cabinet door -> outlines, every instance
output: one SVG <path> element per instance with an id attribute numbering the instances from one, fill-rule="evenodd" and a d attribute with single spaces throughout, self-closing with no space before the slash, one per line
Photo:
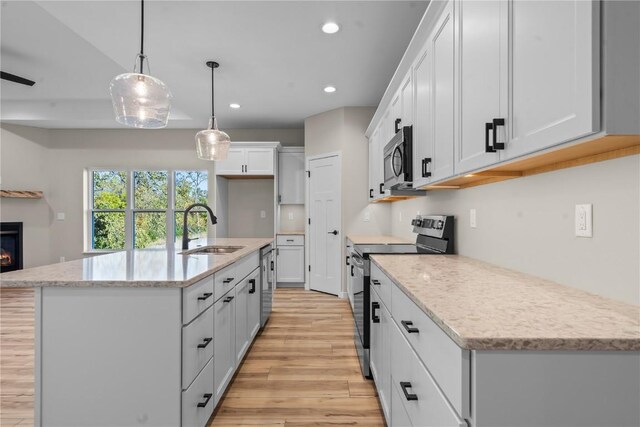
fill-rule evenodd
<path id="1" fill-rule="evenodd" d="M 304 185 L 305 181 L 304 176 L 304 153 L 299 153 L 281 152 L 279 156 L 278 173 L 279 177 L 278 181 L 279 189 L 279 203 L 284 204 L 304 204 Z"/>
<path id="2" fill-rule="evenodd" d="M 370 290 L 370 329 L 369 327 L 370 335 L 369 343 L 370 353 L 370 368 L 377 389 L 380 384 L 379 378 L 380 376 L 381 350 L 383 344 L 381 341 L 381 322 L 380 324 L 381 301 L 379 297 L 372 287 Z"/>
<path id="3" fill-rule="evenodd" d="M 409 126 L 413 125 L 413 103 L 414 99 L 413 94 L 413 83 L 412 72 L 411 69 L 407 76 L 403 82 L 401 88 L 401 95 L 402 111 L 401 116 L 402 120 L 401 125 L 404 126 Z"/>
<path id="4" fill-rule="evenodd" d="M 235 349 L 236 367 L 240 363 L 248 347 L 249 342 L 248 325 L 248 293 L 250 286 L 248 278 L 246 278 L 236 286 L 235 315 Z"/>
<path id="5" fill-rule="evenodd" d="M 374 131 L 369 139 L 368 148 L 368 165 L 369 179 L 368 198 L 370 202 L 376 199 L 378 195 L 377 184 L 378 186 L 377 171 L 377 149 L 376 149 L 379 132 L 379 128 Z"/>
<path id="6" fill-rule="evenodd" d="M 246 148 L 246 173 L 252 175 L 274 175 L 274 150 L 270 148 Z"/>
<path id="7" fill-rule="evenodd" d="M 382 301 L 380 301 L 379 317 L 380 319 L 379 328 L 379 338 L 380 346 L 378 362 L 378 393 L 382 408 L 388 425 L 391 417 L 391 352 L 390 333 L 393 321 L 390 313 Z"/>
<path id="8" fill-rule="evenodd" d="M 486 137 L 492 138 L 493 132 L 487 133 L 486 123 L 491 123 L 496 118 L 506 118 L 508 97 L 507 26 L 508 2 L 500 0 L 463 1 L 458 3 L 460 52 L 459 59 L 459 114 L 460 122 L 455 154 L 455 173 L 459 174 L 483 167 L 499 161 L 499 152 L 486 152 Z"/>
<path id="9" fill-rule="evenodd" d="M 580 0 L 555 1 L 510 1 L 510 49 L 511 119 L 507 124 L 509 135 L 505 151 L 506 158 L 512 158 L 551 146 L 592 133 L 599 128 L 599 100 L 598 57 L 599 43 L 598 8 L 600 2 Z"/>
<path id="10" fill-rule="evenodd" d="M 432 87 L 433 101 L 433 128 L 434 132 L 432 180 L 436 181 L 453 175 L 454 123 L 455 112 L 454 107 L 454 30 L 453 1 L 450 0 L 444 9 L 435 28 L 432 39 L 433 79 Z"/>
<path id="11" fill-rule="evenodd" d="M 235 349 L 235 287 L 217 301 L 214 305 L 214 376 L 216 396 L 216 403 L 220 399 L 233 375 L 236 366 Z"/>
<path id="12" fill-rule="evenodd" d="M 393 122 L 391 119 L 391 108 L 388 108 L 383 117 L 375 143 L 374 148 L 374 156 L 373 160 L 375 164 L 374 172 L 376 173 L 375 178 L 374 194 L 377 200 L 385 196 L 385 192 L 383 188 L 384 182 L 384 164 L 383 151 L 385 146 L 393 136 Z"/>
<path id="13" fill-rule="evenodd" d="M 277 283 L 301 283 L 305 281 L 304 274 L 304 246 L 282 246 L 277 248 Z"/>
<path id="14" fill-rule="evenodd" d="M 216 175 L 243 175 L 243 166 L 245 163 L 245 149 L 241 148 L 229 148 L 228 155 L 227 159 L 222 161 L 215 162 L 215 171 Z"/>
<path id="15" fill-rule="evenodd" d="M 256 335 L 260 327 L 260 312 L 261 308 L 260 301 L 260 289 L 261 285 L 260 280 L 260 268 L 257 268 L 249 275 L 248 280 L 249 284 L 247 308 L 248 312 L 247 318 L 248 326 L 249 342 L 250 344 Z"/>
<path id="16" fill-rule="evenodd" d="M 391 135 L 395 135 L 397 127 L 401 127 L 403 118 L 402 115 L 402 92 L 400 88 L 396 95 L 392 100 L 391 104 L 389 120 L 390 120 L 390 127 Z"/>
<path id="17" fill-rule="evenodd" d="M 413 159 L 414 163 L 413 168 L 413 183 L 416 188 L 429 183 L 431 179 L 429 175 L 433 165 L 433 143 L 432 72 L 432 49 L 429 41 L 425 48 L 414 65 L 414 90 L 415 104 L 413 132 Z"/>

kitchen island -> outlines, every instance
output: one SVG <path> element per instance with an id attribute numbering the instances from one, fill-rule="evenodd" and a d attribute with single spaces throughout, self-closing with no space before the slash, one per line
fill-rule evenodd
<path id="1" fill-rule="evenodd" d="M 204 426 L 224 392 L 259 329 L 261 276 L 259 250 L 274 240 L 269 239 L 203 239 L 192 242 L 187 253 L 177 250 L 139 250 L 118 252 L 69 262 L 2 274 L 0 284 L 3 288 L 34 287 L 36 320 L 35 347 L 35 425 L 58 426 L 84 426 L 95 425 Z M 204 247 L 220 247 L 219 253 L 193 253 Z"/>
<path id="2" fill-rule="evenodd" d="M 576 289 L 458 255 L 373 255 L 371 273 L 371 369 L 389 425 L 499 427 L 640 426 L 640 307 L 611 300 Z"/>

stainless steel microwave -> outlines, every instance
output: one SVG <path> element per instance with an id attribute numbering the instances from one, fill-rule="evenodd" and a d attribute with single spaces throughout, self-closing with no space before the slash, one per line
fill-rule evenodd
<path id="1" fill-rule="evenodd" d="M 401 128 L 385 146 L 383 151 L 384 161 L 384 188 L 387 190 L 400 189 L 408 189 L 412 188 L 412 126 L 406 126 Z"/>

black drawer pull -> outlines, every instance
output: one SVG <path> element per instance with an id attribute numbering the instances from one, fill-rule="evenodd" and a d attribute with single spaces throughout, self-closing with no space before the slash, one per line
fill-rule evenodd
<path id="1" fill-rule="evenodd" d="M 493 146 L 494 150 L 501 150 L 505 149 L 505 145 L 504 142 L 498 143 L 497 141 L 498 127 L 502 126 L 503 128 L 505 125 L 505 119 L 503 118 L 494 118 L 492 123 L 493 131 Z"/>
<path id="2" fill-rule="evenodd" d="M 249 282 L 252 286 L 248 293 L 252 294 L 255 293 L 256 287 L 255 289 L 256 280 L 254 279 L 250 279 Z"/>
<path id="3" fill-rule="evenodd" d="M 201 296 L 196 299 L 203 301 L 209 298 L 214 294 L 212 293 L 203 293 L 202 296 Z"/>
<path id="4" fill-rule="evenodd" d="M 349 266 L 350 264 L 350 257 L 348 256 L 346 256 L 346 265 Z"/>
<path id="5" fill-rule="evenodd" d="M 205 338 L 204 337 L 203 342 L 204 343 L 198 344 L 197 348 L 202 349 L 206 348 L 212 340 L 214 338 Z"/>
<path id="6" fill-rule="evenodd" d="M 418 399 L 417 395 L 408 392 L 407 389 L 412 387 L 411 383 L 409 382 L 400 382 L 400 385 L 407 401 L 417 401 Z"/>
<path id="7" fill-rule="evenodd" d="M 226 303 L 232 301 L 234 298 L 234 296 L 230 296 L 226 298 L 222 301 Z"/>
<path id="8" fill-rule="evenodd" d="M 203 394 L 203 398 L 206 399 L 202 402 L 197 403 L 197 407 L 202 408 L 206 407 L 213 395 L 210 393 L 206 393 L 208 394 Z"/>
<path id="9" fill-rule="evenodd" d="M 233 282 L 236 279 L 232 277 L 233 278 L 227 278 L 223 280 L 223 284 L 225 284 Z"/>
<path id="10" fill-rule="evenodd" d="M 274 271 L 274 261 L 271 261 L 270 264 L 270 270 L 273 271 Z"/>
<path id="11" fill-rule="evenodd" d="M 405 320 L 401 321 L 402 326 L 405 328 L 408 333 L 419 333 L 419 329 L 414 327 L 412 327 L 413 323 L 412 321 L 403 321 Z"/>
<path id="12" fill-rule="evenodd" d="M 290 242 L 294 242 L 294 239 L 288 239 L 285 241 Z"/>
<path id="13" fill-rule="evenodd" d="M 430 158 L 425 158 L 423 159 L 422 160 L 422 176 L 423 178 L 427 178 L 432 176 L 430 169 L 431 169 L 431 165 L 432 159 Z"/>
<path id="14" fill-rule="evenodd" d="M 485 152 L 488 153 L 495 153 L 496 151 L 492 145 L 490 144 L 489 137 L 489 132 L 494 129 L 493 128 L 493 123 L 489 122 L 490 123 L 485 123 Z"/>
<path id="15" fill-rule="evenodd" d="M 380 183 L 379 186 L 379 192 L 380 194 L 384 194 L 385 190 L 384 189 L 384 183 Z"/>
<path id="16" fill-rule="evenodd" d="M 380 286 L 381 285 L 380 281 L 379 281 L 375 279 L 374 279 L 371 281 L 373 284 L 374 285 Z"/>
<path id="17" fill-rule="evenodd" d="M 369 197 L 372 198 L 374 197 L 373 192 L 375 190 L 371 189 L 369 191 Z"/>
<path id="18" fill-rule="evenodd" d="M 375 315 L 375 310 L 380 308 L 380 304 L 377 302 L 372 302 L 371 311 L 371 318 L 373 323 L 380 323 L 380 317 Z"/>

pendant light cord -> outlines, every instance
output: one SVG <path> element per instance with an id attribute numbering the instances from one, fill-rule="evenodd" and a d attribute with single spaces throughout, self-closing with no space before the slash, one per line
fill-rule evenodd
<path id="1" fill-rule="evenodd" d="M 212 73 L 212 93 L 211 102 L 212 118 L 215 117 L 214 110 L 214 96 L 215 92 L 214 77 L 214 67 L 211 67 Z"/>
<path id="2" fill-rule="evenodd" d="M 141 0 L 141 37 L 140 58 L 140 74 L 143 74 L 144 49 L 144 0 Z"/>

